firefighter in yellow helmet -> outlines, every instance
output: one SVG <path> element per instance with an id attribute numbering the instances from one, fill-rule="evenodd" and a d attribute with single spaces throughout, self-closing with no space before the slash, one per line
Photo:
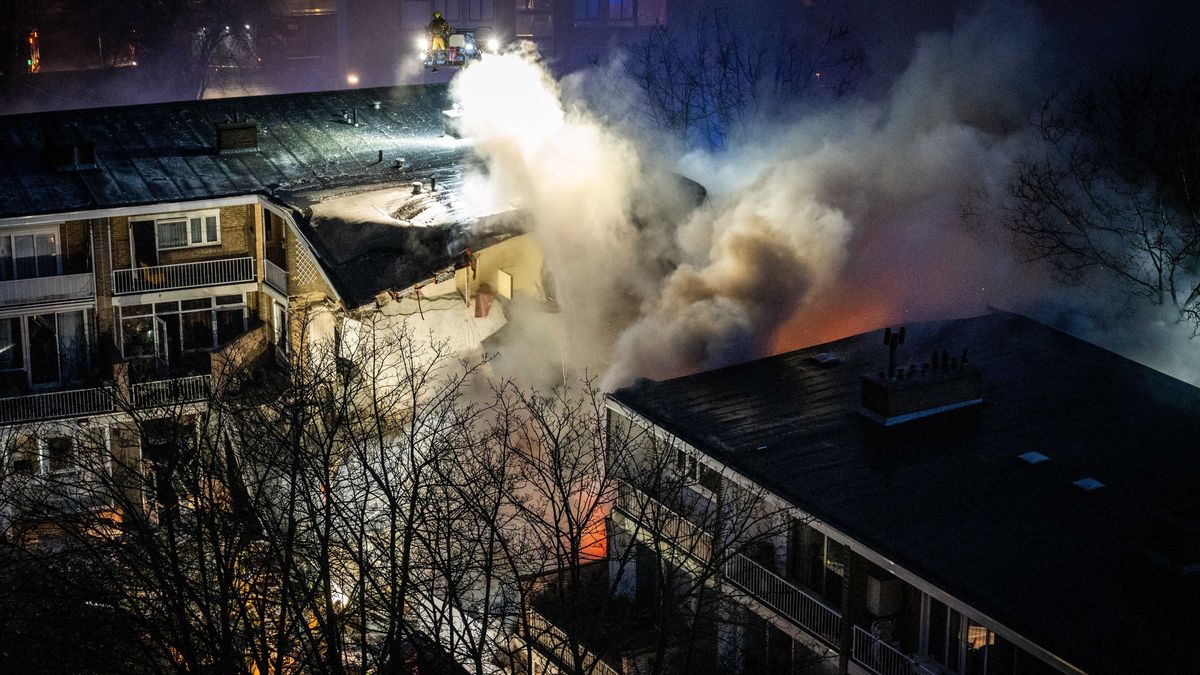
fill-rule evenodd
<path id="1" fill-rule="evenodd" d="M 434 11 L 432 20 L 427 26 L 426 31 L 430 39 L 430 48 L 431 52 L 443 51 L 447 49 L 447 40 L 450 33 L 451 29 L 448 23 L 442 16 L 441 11 Z"/>

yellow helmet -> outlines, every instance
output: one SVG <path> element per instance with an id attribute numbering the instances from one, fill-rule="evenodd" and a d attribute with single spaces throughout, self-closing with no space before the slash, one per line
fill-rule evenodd
<path id="1" fill-rule="evenodd" d="M 437 18 L 441 18 L 442 14 L 440 11 L 435 11 L 433 15 L 435 19 Z"/>

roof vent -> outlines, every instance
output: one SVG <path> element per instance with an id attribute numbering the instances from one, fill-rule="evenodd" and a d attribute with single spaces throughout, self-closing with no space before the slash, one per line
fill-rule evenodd
<path id="1" fill-rule="evenodd" d="M 903 328 L 896 332 L 885 330 L 884 341 L 890 350 L 888 370 L 862 376 L 861 403 L 860 414 L 886 427 L 982 403 L 982 372 L 968 361 L 967 351 L 963 350 L 960 357 L 951 358 L 945 350 L 933 352 L 932 358 L 918 369 L 915 365 L 897 368 L 895 356 L 896 347 L 904 342 L 905 332 Z"/>
<path id="2" fill-rule="evenodd" d="M 1048 461 L 1049 457 L 1037 451 L 1031 451 L 1018 455 L 1018 459 L 1031 465 L 1036 465 Z"/>
<path id="3" fill-rule="evenodd" d="M 455 138 L 462 138 L 461 123 L 462 112 L 457 104 L 451 109 L 442 111 L 444 131 L 445 136 Z"/>
<path id="4" fill-rule="evenodd" d="M 84 138 L 76 126 L 71 125 L 60 129 L 51 136 L 49 151 L 51 161 L 57 171 L 68 172 L 97 168 L 95 150 L 95 143 Z"/>
<path id="5" fill-rule="evenodd" d="M 833 352 L 822 352 L 810 357 L 808 360 L 822 368 L 827 368 L 835 366 L 842 362 L 841 356 Z"/>
<path id="6" fill-rule="evenodd" d="M 1072 482 L 1072 484 L 1081 490 L 1087 492 L 1093 492 L 1105 487 L 1105 484 L 1091 477 L 1086 477 Z"/>
<path id="7" fill-rule="evenodd" d="M 242 152 L 252 152 L 258 148 L 258 133 L 257 122 L 252 119 L 236 119 L 232 121 L 220 122 L 215 124 L 216 132 L 216 148 L 218 153 L 223 154 Z"/>
<path id="8" fill-rule="evenodd" d="M 1193 503 L 1151 515 L 1147 529 L 1148 543 L 1147 555 L 1154 563 L 1184 577 L 1200 574 L 1200 503 Z"/>

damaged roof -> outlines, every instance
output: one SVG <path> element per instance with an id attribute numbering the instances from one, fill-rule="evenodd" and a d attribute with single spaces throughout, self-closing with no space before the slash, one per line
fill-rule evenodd
<path id="1" fill-rule="evenodd" d="M 910 325 L 899 363 L 921 363 L 936 348 L 955 354 L 965 347 L 982 373 L 984 404 L 886 429 L 859 414 L 861 376 L 886 368 L 888 354 L 877 331 L 760 360 L 661 382 L 643 381 L 612 394 L 614 399 L 837 529 L 1076 666 L 1093 673 L 1192 672 L 1195 667 L 1191 648 L 1200 632 L 1200 619 L 1184 580 L 1149 563 L 1147 529 L 1153 515 L 1197 501 L 1200 472 L 1200 389 L 1017 314 L 996 311 L 971 318 Z M 1089 476 L 1105 486 L 1089 493 L 1073 483 Z M 1033 450 L 1050 458 L 1034 465 L 1018 457 Z"/>
<path id="2" fill-rule="evenodd" d="M 456 263 L 465 248 L 478 249 L 517 233 L 512 218 L 479 219 L 460 210 L 463 171 L 472 151 L 469 143 L 443 135 L 442 110 L 451 106 L 446 85 L 425 85 L 180 102 L 6 116 L 0 116 L 0 218 L 260 194 L 290 210 L 342 299 L 351 307 L 366 304 L 382 290 L 407 288 Z M 397 213 L 362 217 L 323 212 L 320 206 L 325 201 L 389 188 L 410 193 L 418 181 L 426 192 L 407 201 Z M 222 153 L 216 151 L 217 123 L 254 120 L 258 141 L 256 149 Z M 62 146 L 85 145 L 95 160 L 62 170 Z"/>
<path id="3" fill-rule="evenodd" d="M 456 166 L 439 173 L 433 190 L 427 180 L 417 188 L 409 184 L 378 186 L 365 190 L 331 190 L 288 197 L 303 208 L 304 217 L 297 219 L 301 229 L 314 248 L 331 281 L 349 308 L 369 304 L 383 290 L 402 290 L 432 278 L 441 280 L 442 275 L 468 263 L 466 251 L 477 251 L 521 233 L 519 213 L 511 212 L 482 217 L 464 211 L 461 198 L 462 175 Z"/>

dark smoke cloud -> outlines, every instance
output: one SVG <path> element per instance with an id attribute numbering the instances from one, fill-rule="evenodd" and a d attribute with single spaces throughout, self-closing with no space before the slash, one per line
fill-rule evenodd
<path id="1" fill-rule="evenodd" d="M 1045 37 L 1035 12 L 1021 5 L 992 3 L 958 21 L 951 32 L 921 36 L 910 64 L 882 102 L 854 101 L 771 130 L 761 136 L 763 145 L 717 156 L 694 155 L 682 165 L 721 194 L 679 233 L 686 262 L 664 282 L 661 295 L 617 341 L 618 360 L 605 381 L 613 387 L 638 376 L 662 377 L 715 366 L 896 321 L 980 309 L 988 301 L 1012 306 L 1037 295 L 1040 285 L 1002 249 L 961 225 L 962 201 L 977 188 L 999 190 L 1025 140 L 1025 115 L 1040 94 L 1034 85 Z"/>

